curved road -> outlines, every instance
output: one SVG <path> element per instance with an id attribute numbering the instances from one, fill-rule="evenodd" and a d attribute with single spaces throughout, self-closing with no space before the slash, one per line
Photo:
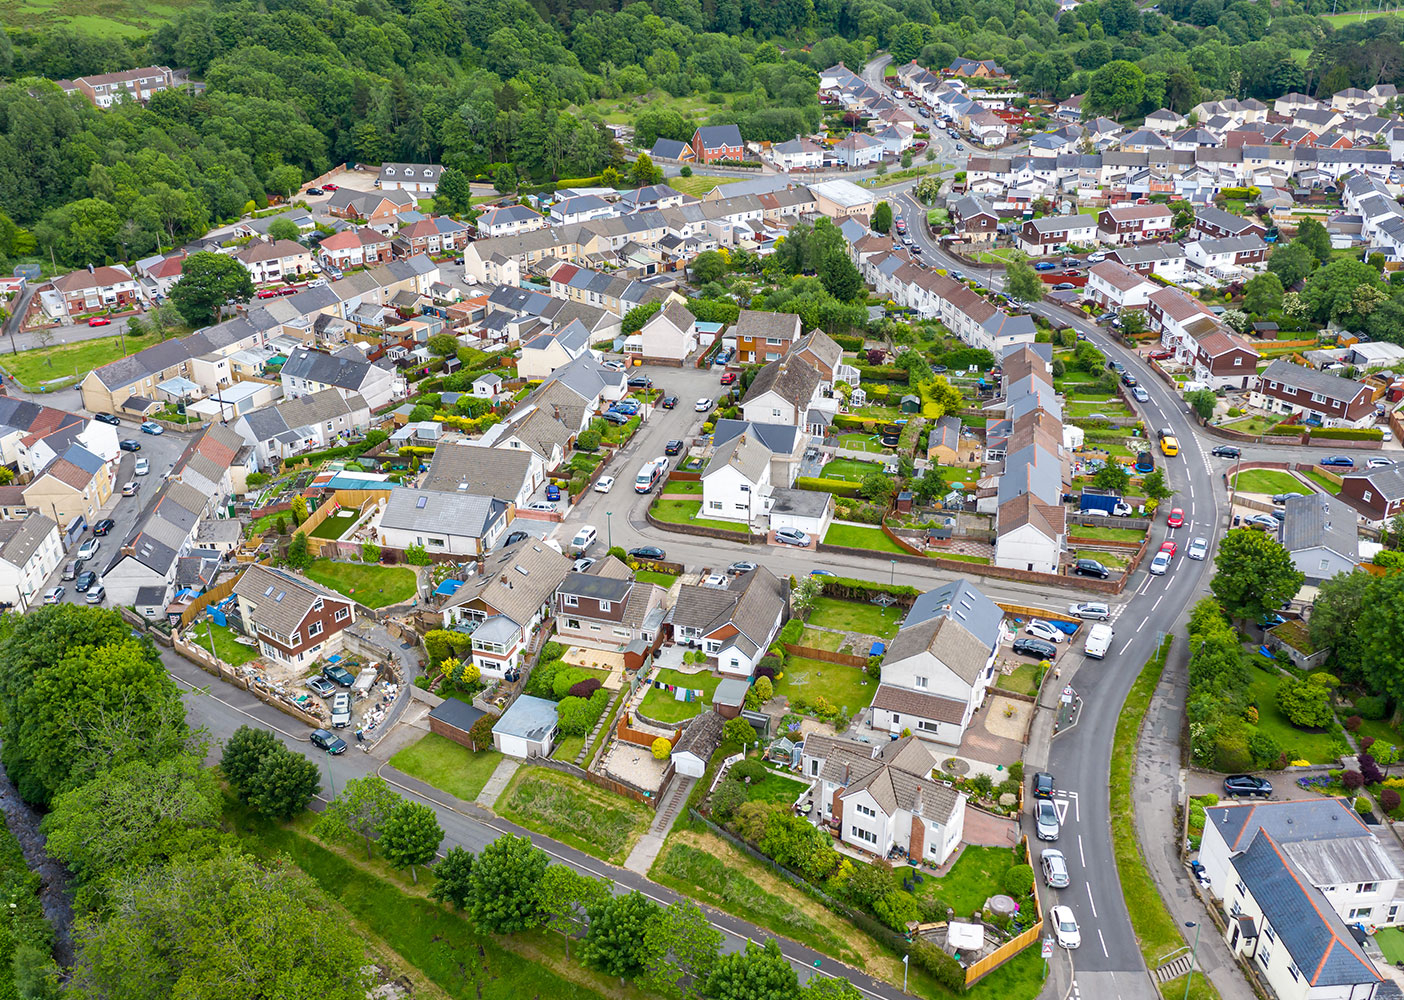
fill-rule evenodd
<path id="1" fill-rule="evenodd" d="M 1175 497 L 1162 506 L 1184 509 L 1185 527 L 1170 530 L 1161 517 L 1151 530 L 1154 541 L 1174 539 L 1180 547 L 1169 574 L 1155 578 L 1142 569 L 1127 589 L 1130 599 L 1115 612 L 1115 636 L 1110 654 L 1102 661 L 1086 660 L 1070 649 L 1059 666 L 1085 703 L 1078 725 L 1053 739 L 1046 767 L 1055 776 L 1064 823 L 1058 846 L 1068 859 L 1072 877 L 1070 888 L 1055 892 L 1056 901 L 1074 908 L 1084 943 L 1074 956 L 1078 989 L 1091 997 L 1154 997 L 1117 878 L 1111 837 L 1108 779 L 1112 743 L 1119 710 L 1141 668 L 1155 650 L 1161 636 L 1174 630 L 1182 614 L 1206 592 L 1215 548 L 1225 521 L 1214 487 L 1228 461 L 1209 457 L 1209 446 L 1197 437 L 1182 402 L 1137 354 L 1114 341 L 1092 322 L 1042 301 L 1030 309 L 1059 326 L 1072 326 L 1110 357 L 1120 359 L 1146 389 L 1151 400 L 1137 407 L 1148 428 L 1171 427 L 1180 442 L 1180 456 L 1169 460 L 1155 452 Z M 1003 284 L 1003 269 L 973 268 L 946 255 L 920 224 L 912 224 L 908 230 L 923 247 L 926 262 L 958 269 L 996 290 Z M 924 218 L 925 211 L 906 190 L 895 197 L 897 211 L 909 219 Z M 1199 563 L 1184 556 L 1189 540 L 1199 535 L 1210 539 L 1210 558 Z"/>

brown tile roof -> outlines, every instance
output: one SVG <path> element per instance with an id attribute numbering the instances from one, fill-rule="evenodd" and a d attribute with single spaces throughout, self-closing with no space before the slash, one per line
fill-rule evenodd
<path id="1" fill-rule="evenodd" d="M 966 702 L 940 696 L 913 691 L 888 685 L 879 685 L 873 703 L 873 707 L 904 714 L 916 715 L 923 718 L 959 725 L 964 721 Z"/>
<path id="2" fill-rule="evenodd" d="M 948 616 L 939 616 L 900 630 L 889 645 L 886 657 L 888 661 L 895 662 L 929 652 L 966 683 L 973 683 L 988 663 L 992 651 L 958 621 Z"/>

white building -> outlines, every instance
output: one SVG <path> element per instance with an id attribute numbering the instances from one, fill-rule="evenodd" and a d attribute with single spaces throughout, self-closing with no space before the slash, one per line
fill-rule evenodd
<path id="1" fill-rule="evenodd" d="M 377 181 L 377 186 L 383 191 L 403 191 L 432 197 L 436 192 L 439 179 L 444 169 L 441 165 L 404 163 L 388 163 L 382 164 Z"/>
<path id="2" fill-rule="evenodd" d="M 771 451 L 754 436 L 743 434 L 718 447 L 702 473 L 703 498 L 701 517 L 739 521 L 749 524 L 758 522 L 768 509 L 766 503 L 771 487 Z"/>
<path id="3" fill-rule="evenodd" d="M 62 560 L 64 552 L 58 525 L 44 514 L 32 513 L 21 520 L 0 520 L 0 600 L 13 607 L 14 612 L 23 613 L 40 602 L 40 595 L 46 581 Z"/>
<path id="4" fill-rule="evenodd" d="M 1136 271 L 1114 261 L 1106 260 L 1093 265 L 1088 272 L 1087 294 L 1106 307 L 1118 309 L 1135 308 L 1144 308 L 1151 294 L 1160 287 Z"/>
<path id="5" fill-rule="evenodd" d="M 505 532 L 508 522 L 508 503 L 493 497 L 402 488 L 391 490 L 385 509 L 378 522 L 377 530 L 384 545 L 401 549 L 417 545 L 432 554 L 441 553 L 479 558 L 492 549 Z"/>
<path id="6" fill-rule="evenodd" d="M 679 365 L 697 349 L 697 336 L 696 319 L 690 311 L 677 303 L 671 303 L 650 318 L 639 332 L 639 353 L 645 361 L 668 364 L 675 363 Z"/>

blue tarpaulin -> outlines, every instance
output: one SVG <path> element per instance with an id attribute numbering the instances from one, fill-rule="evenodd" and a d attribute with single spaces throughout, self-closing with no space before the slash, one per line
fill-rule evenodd
<path id="1" fill-rule="evenodd" d="M 434 591 L 435 595 L 442 596 L 450 596 L 456 592 L 462 585 L 462 581 L 451 579 L 446 579 Z"/>
<path id="2" fill-rule="evenodd" d="M 873 643 L 868 656 L 876 656 L 883 655 L 885 651 L 885 643 L 878 641 Z"/>

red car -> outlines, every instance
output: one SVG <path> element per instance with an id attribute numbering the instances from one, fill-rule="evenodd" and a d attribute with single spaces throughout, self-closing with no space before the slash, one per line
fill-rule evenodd
<path id="1" fill-rule="evenodd" d="M 1172 528 L 1177 528 L 1183 526 L 1184 522 L 1183 510 L 1180 508 L 1175 508 L 1170 511 L 1167 521 L 1168 526 Z"/>
<path id="2" fill-rule="evenodd" d="M 276 289 L 264 289 L 256 292 L 256 297 L 260 299 L 264 299 L 276 297 L 281 293 Z"/>
<path id="3" fill-rule="evenodd" d="M 1161 546 L 1160 551 L 1168 554 L 1169 557 L 1173 558 L 1177 552 L 1177 543 L 1173 541 L 1166 541 Z"/>
<path id="4" fill-rule="evenodd" d="M 737 375 L 733 372 L 726 372 L 721 375 L 720 384 L 725 385 L 731 385 L 737 381 Z"/>
<path id="5" fill-rule="evenodd" d="M 1172 351 L 1161 350 L 1152 352 L 1148 355 L 1149 359 L 1157 361 L 1172 358 L 1174 355 Z"/>
<path id="6" fill-rule="evenodd" d="M 323 184 L 322 189 L 327 192 L 334 192 L 338 190 L 340 186 L 333 184 Z"/>
<path id="7" fill-rule="evenodd" d="M 97 316 L 89 318 L 88 322 L 88 327 L 99 327 L 109 325 L 111 324 L 111 319 L 106 317 Z"/>

